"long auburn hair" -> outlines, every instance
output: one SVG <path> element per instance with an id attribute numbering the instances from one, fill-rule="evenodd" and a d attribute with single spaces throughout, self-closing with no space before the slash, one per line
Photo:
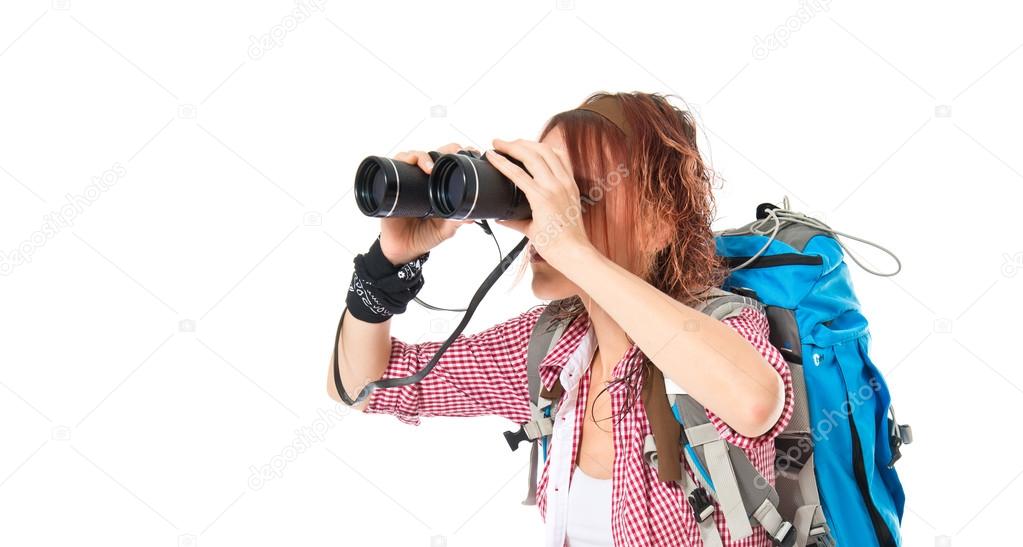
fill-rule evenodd
<path id="1" fill-rule="evenodd" d="M 711 224 L 717 211 L 712 189 L 714 174 L 703 161 L 697 146 L 697 128 L 691 113 L 669 103 L 669 95 L 641 92 L 613 93 L 602 91 L 589 95 L 583 105 L 609 95 L 618 98 L 632 134 L 628 140 L 622 130 L 599 114 L 583 110 L 570 110 L 556 114 L 547 121 L 540 135 L 541 140 L 557 126 L 563 133 L 574 176 L 580 191 L 585 229 L 593 245 L 611 260 L 682 303 L 693 305 L 699 301 L 700 293 L 712 287 L 720 287 L 729 273 L 727 265 L 717 254 Z M 574 296 L 553 302 L 555 318 L 571 321 L 585 310 L 581 298 Z M 648 360 L 644 359 L 616 381 L 624 381 L 632 388 L 631 377 L 637 372 L 646 372 Z M 667 233 L 657 232 L 658 218 L 666 224 Z M 654 249 L 658 236 L 666 238 L 666 244 Z M 526 268 L 527 261 L 522 261 L 520 276 Z"/>

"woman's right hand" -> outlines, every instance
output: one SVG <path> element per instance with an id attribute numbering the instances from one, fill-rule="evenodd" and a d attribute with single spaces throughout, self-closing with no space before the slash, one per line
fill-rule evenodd
<path id="1" fill-rule="evenodd" d="M 425 253 L 451 237 L 462 225 L 475 222 L 472 220 L 451 220 L 434 217 L 417 218 L 413 217 L 387 217 L 381 219 L 381 230 L 380 241 L 381 249 L 387 259 L 394 265 L 404 264 Z M 419 166 L 427 174 L 431 173 L 433 166 L 432 159 L 426 151 L 407 151 L 396 155 L 393 159 Z M 463 149 L 476 150 L 472 147 L 463 147 L 455 143 L 451 143 L 436 149 L 441 155 L 455 153 Z"/>

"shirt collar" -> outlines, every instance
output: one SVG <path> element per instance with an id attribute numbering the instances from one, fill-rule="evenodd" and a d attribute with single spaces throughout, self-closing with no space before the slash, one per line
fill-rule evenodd
<path id="1" fill-rule="evenodd" d="M 546 388 L 550 389 L 555 379 L 559 378 L 561 371 L 571 359 L 580 360 L 579 371 L 584 372 L 589 365 L 590 359 L 595 351 L 597 342 L 594 330 L 587 312 L 583 310 L 570 324 L 552 349 L 540 363 L 541 378 L 545 379 Z M 615 366 L 614 376 L 623 376 L 625 363 L 630 362 L 642 353 L 634 342 L 628 350 L 626 354 Z M 583 375 L 579 374 L 577 378 Z"/>
<path id="2" fill-rule="evenodd" d="M 595 336 L 589 318 L 588 313 L 584 310 L 569 324 L 562 335 L 545 357 L 540 364 L 540 370 L 548 375 L 557 376 L 568 361 L 578 348 L 585 337 L 592 337 L 595 344 Z"/>

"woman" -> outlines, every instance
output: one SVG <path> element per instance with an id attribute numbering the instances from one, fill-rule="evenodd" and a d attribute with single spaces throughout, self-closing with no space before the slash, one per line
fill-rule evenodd
<path id="1" fill-rule="evenodd" d="M 643 458 L 644 438 L 651 430 L 639 392 L 653 367 L 705 406 L 709 417 L 723 437 L 747 452 L 758 470 L 773 484 L 774 439 L 791 417 L 793 398 L 788 366 L 770 342 L 766 316 L 751 309 L 719 322 L 693 309 L 702 291 L 721 285 L 728 271 L 716 255 L 711 224 L 714 208 L 710 174 L 697 150 L 695 126 L 690 114 L 673 107 L 662 95 L 638 93 L 592 94 L 580 107 L 554 116 L 545 126 L 538 142 L 493 140 L 494 151 L 485 157 L 525 193 L 533 212 L 530 220 L 497 221 L 528 236 L 533 293 L 540 299 L 559 301 L 559 314 L 572 318 L 568 328 L 541 364 L 542 381 L 548 388 L 559 379 L 565 391 L 555 412 L 555 430 L 537 488 L 537 499 L 549 547 L 702 545 L 696 520 L 677 482 L 663 482 Z M 528 339 L 544 304 L 477 334 L 458 337 L 426 379 L 416 385 L 378 389 L 356 407 L 368 413 L 391 413 L 406 423 L 418 424 L 421 416 L 501 415 L 518 424 L 530 420 L 525 359 Z M 412 375 L 431 359 L 441 342 L 406 344 L 389 335 L 389 320 L 345 320 L 339 343 L 342 378 L 353 397 L 370 380 Z M 429 250 L 452 235 L 465 221 L 384 218 L 376 247 L 392 268 L 417 273 Z M 770 545 L 762 529 L 756 526 L 753 535 L 732 543 L 719 509 L 714 514 L 724 545 Z M 433 165 L 425 152 L 408 152 L 395 157 L 430 171 Z M 522 170 L 501 154 L 517 159 L 527 168 Z"/>

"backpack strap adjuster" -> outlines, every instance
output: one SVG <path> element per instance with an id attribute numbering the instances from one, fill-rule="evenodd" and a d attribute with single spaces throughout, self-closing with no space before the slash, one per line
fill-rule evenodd
<path id="1" fill-rule="evenodd" d="M 807 546 L 820 547 L 836 547 L 836 544 L 827 527 L 823 526 L 811 530 L 807 542 Z"/>
<path id="2" fill-rule="evenodd" d="M 523 441 L 534 441 L 542 437 L 550 436 L 553 432 L 553 419 L 542 412 L 534 412 L 534 419 L 528 422 L 522 423 L 517 431 L 505 431 L 503 434 L 512 451 L 516 450 Z"/>
<path id="3" fill-rule="evenodd" d="M 773 502 L 769 499 L 765 499 L 761 504 L 754 512 L 752 516 L 757 522 L 761 524 L 772 544 L 783 547 L 790 547 L 795 545 L 796 533 L 793 533 L 794 528 L 790 522 L 786 521 L 782 518 Z"/>
<path id="4" fill-rule="evenodd" d="M 704 487 L 698 486 L 687 498 L 689 504 L 692 510 L 694 515 L 698 522 L 703 522 L 713 514 L 715 509 L 712 501 L 708 493 Z"/>
<path id="5" fill-rule="evenodd" d="M 904 444 L 911 444 L 913 440 L 912 431 L 911 427 L 907 424 L 898 424 L 895 417 L 894 410 L 894 405 L 889 405 L 889 445 L 892 456 L 888 464 L 888 468 L 893 468 L 895 464 L 902 456 L 900 447 Z"/>

